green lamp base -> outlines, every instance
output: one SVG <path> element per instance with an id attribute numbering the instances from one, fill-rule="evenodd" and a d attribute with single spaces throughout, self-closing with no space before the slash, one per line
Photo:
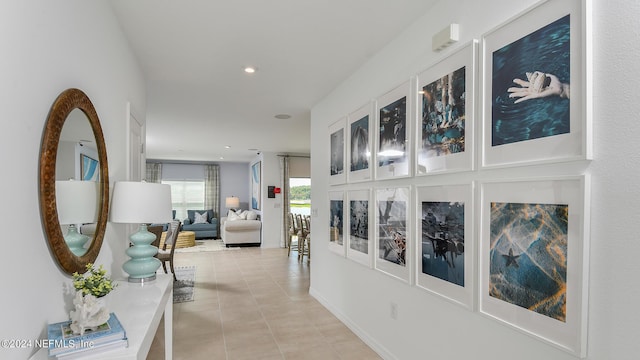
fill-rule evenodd
<path id="1" fill-rule="evenodd" d="M 161 261 L 153 256 L 157 254 L 158 249 L 150 244 L 156 239 L 156 236 L 147 230 L 147 224 L 141 224 L 139 231 L 130 236 L 130 240 L 133 245 L 126 250 L 126 254 L 132 258 L 123 264 L 123 270 L 129 275 L 128 282 L 144 283 L 155 280 L 156 276 L 156 272 L 161 265 Z"/>
<path id="2" fill-rule="evenodd" d="M 89 240 L 88 236 L 79 233 L 75 224 L 70 224 L 67 233 L 64 237 L 65 242 L 73 254 L 79 257 L 83 256 L 87 251 L 84 247 L 85 243 Z"/>

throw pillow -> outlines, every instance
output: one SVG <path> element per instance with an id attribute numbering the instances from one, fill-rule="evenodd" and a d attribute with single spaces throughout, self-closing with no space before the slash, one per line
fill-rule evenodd
<path id="1" fill-rule="evenodd" d="M 205 212 L 201 214 L 197 212 L 194 215 L 194 224 L 208 223 L 208 216 L 207 212 Z"/>
<path id="2" fill-rule="evenodd" d="M 251 210 L 250 212 L 249 210 L 246 218 L 248 219 L 246 220 L 257 220 L 258 215 L 257 214 L 256 212 Z"/>
<path id="3" fill-rule="evenodd" d="M 248 211 L 243 211 L 239 214 L 239 218 L 242 220 L 246 220 L 247 218 Z"/>
<path id="4" fill-rule="evenodd" d="M 233 221 L 241 219 L 235 211 L 229 211 L 227 219 L 227 221 Z"/>

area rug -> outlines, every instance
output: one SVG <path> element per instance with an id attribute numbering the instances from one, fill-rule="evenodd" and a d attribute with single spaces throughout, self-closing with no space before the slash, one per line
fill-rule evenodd
<path id="1" fill-rule="evenodd" d="M 191 247 L 181 248 L 176 248 L 175 252 L 178 253 L 201 252 L 224 251 L 233 250 L 240 250 L 236 247 L 227 248 L 221 239 L 204 239 L 202 240 L 196 240 L 196 245 Z"/>
<path id="2" fill-rule="evenodd" d="M 194 289 L 196 266 L 182 266 L 178 267 L 174 267 L 175 274 L 178 281 L 174 281 L 173 292 L 173 302 L 177 303 L 193 301 L 194 299 Z"/>

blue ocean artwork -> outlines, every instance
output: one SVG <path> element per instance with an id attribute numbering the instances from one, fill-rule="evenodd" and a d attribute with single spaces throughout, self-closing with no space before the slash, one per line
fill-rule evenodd
<path id="1" fill-rule="evenodd" d="M 568 205 L 557 204 L 491 203 L 490 220 L 489 281 L 489 292 L 490 296 L 560 321 L 566 321 L 567 276 L 568 214 Z"/>
<path id="2" fill-rule="evenodd" d="M 465 67 L 461 68 L 426 85 L 422 89 L 422 101 L 421 146 L 419 158 L 427 158 L 448 155 L 465 151 L 465 99 L 466 95 L 465 88 Z"/>
<path id="3" fill-rule="evenodd" d="M 81 179 L 87 181 L 99 181 L 99 171 L 98 166 L 99 162 L 96 160 L 84 155 L 81 156 L 82 164 L 82 170 Z"/>
<path id="4" fill-rule="evenodd" d="M 493 53 L 492 64 L 492 146 L 497 146 L 570 133 L 570 102 L 569 97 L 570 73 L 570 15 L 567 15 L 501 48 Z"/>
<path id="5" fill-rule="evenodd" d="M 422 273 L 432 276 L 457 285 L 464 287 L 464 259 L 465 255 L 464 236 L 465 232 L 464 223 L 464 202 L 421 202 L 422 215 L 421 219 L 422 245 Z"/>
<path id="6" fill-rule="evenodd" d="M 351 124 L 351 142 L 350 167 L 351 171 L 355 171 L 364 170 L 369 168 L 370 151 L 369 144 L 369 116 L 367 115 Z"/>

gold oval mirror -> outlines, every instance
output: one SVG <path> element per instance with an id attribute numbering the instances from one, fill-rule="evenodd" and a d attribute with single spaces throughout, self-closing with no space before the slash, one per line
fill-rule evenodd
<path id="1" fill-rule="evenodd" d="M 68 89 L 61 93 L 52 106 L 44 129 L 40 153 L 39 176 L 40 205 L 42 221 L 50 249 L 61 268 L 68 274 L 75 272 L 84 273 L 86 269 L 86 264 L 95 261 L 101 247 L 108 218 L 109 194 L 109 186 L 106 148 L 99 119 L 92 103 L 85 93 L 78 89 Z M 74 194 L 78 200 L 96 200 L 88 206 L 94 207 L 95 214 L 91 221 L 83 218 L 71 221 L 63 220 L 67 216 L 61 207 L 74 198 Z M 86 224 L 91 229 L 92 237 L 86 245 L 69 245 L 65 239 L 61 222 L 68 224 L 76 221 L 79 225 Z M 91 191 L 71 189 L 71 197 L 60 183 L 56 187 L 56 180 L 75 178 L 78 184 L 93 185 L 93 193 L 98 195 L 95 199 L 89 199 L 80 194 L 90 194 Z M 64 149 L 70 143 L 75 143 L 75 150 Z M 63 159 L 74 159 L 68 164 L 58 164 Z M 62 152 L 69 152 L 72 156 L 61 156 Z M 90 132 L 85 128 L 84 124 L 90 125 Z M 76 230 L 75 225 L 69 225 L 72 231 Z M 89 132 L 93 139 L 87 139 Z M 67 240 L 71 238 L 67 232 Z"/>

